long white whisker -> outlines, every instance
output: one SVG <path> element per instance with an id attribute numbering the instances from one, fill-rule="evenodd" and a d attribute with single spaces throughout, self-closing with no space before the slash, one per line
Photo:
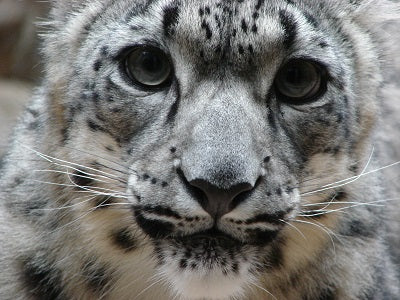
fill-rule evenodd
<path id="1" fill-rule="evenodd" d="M 47 161 L 60 166 L 74 168 L 71 166 L 75 166 L 79 168 L 82 168 L 100 173 L 110 177 L 119 178 L 118 176 L 90 167 L 67 161 L 57 158 L 47 155 L 29 147 L 24 145 L 21 145 L 24 147 L 33 152 Z M 63 165 L 56 162 L 54 161 L 57 161 L 68 165 Z M 77 169 L 81 172 L 83 170 Z"/>
<path id="2" fill-rule="evenodd" d="M 286 221 L 282 219 L 279 219 L 279 221 L 280 221 L 291 227 L 297 231 L 305 240 L 307 240 L 306 236 L 294 225 L 289 222 Z"/>
<path id="3" fill-rule="evenodd" d="M 254 285 L 256 287 L 265 292 L 273 298 L 273 299 L 278 300 L 273 294 L 266 289 L 258 285 L 253 282 L 250 282 L 250 284 Z"/>
<path id="4" fill-rule="evenodd" d="M 348 206 L 335 209 L 326 210 L 322 212 L 314 213 L 316 214 L 298 215 L 308 217 L 317 216 L 327 214 L 341 211 L 349 209 L 354 207 L 365 206 L 369 206 L 384 207 L 384 205 L 375 204 L 378 203 L 393 201 L 396 201 L 400 199 L 398 198 L 392 198 L 394 199 L 379 200 L 371 202 L 361 203 L 357 203 L 353 205 Z M 317 210 L 313 210 L 310 212 L 319 211 Z"/>
<path id="5" fill-rule="evenodd" d="M 93 189 L 92 187 L 86 186 L 78 186 L 79 188 L 85 190 L 83 191 L 76 191 L 79 192 L 89 192 L 95 194 L 99 196 L 109 196 L 122 198 L 126 198 L 128 197 L 124 195 L 119 192 L 106 189 L 98 187 L 95 188 L 97 189 L 107 191 L 111 191 L 114 193 L 105 193 L 94 190 Z M 64 184 L 52 182 L 36 180 L 32 180 L 33 182 L 37 182 L 39 183 L 53 185 L 57 186 L 70 187 L 75 187 L 78 185 L 72 184 Z"/>
<path id="6" fill-rule="evenodd" d="M 303 196 L 310 195 L 324 191 L 333 189 L 347 185 L 357 180 L 362 177 L 370 174 L 376 172 L 395 166 L 400 164 L 400 161 L 387 165 L 377 169 L 376 169 L 366 172 L 364 172 L 368 165 L 364 168 L 363 172 L 358 175 L 354 176 L 324 186 L 320 189 L 315 190 L 303 193 L 300 195 Z M 341 181 L 341 184 L 335 185 L 336 183 L 340 183 Z"/>
<path id="7" fill-rule="evenodd" d="M 332 237 L 331 234 L 332 233 L 333 235 L 333 233 L 330 229 L 328 232 L 328 228 L 325 226 L 319 225 L 310 221 L 298 220 L 299 219 L 294 219 L 291 221 L 295 222 L 307 224 L 312 225 L 319 228 L 320 229 L 326 233 L 329 237 L 331 241 L 334 251 L 335 252 L 336 247 Z"/>
<path id="8" fill-rule="evenodd" d="M 68 175 L 71 173 L 64 171 L 54 170 L 48 169 L 44 169 L 42 170 L 33 170 L 33 172 L 47 173 L 51 173 L 64 174 Z M 98 179 L 94 177 L 91 177 L 91 175 L 95 176 L 97 175 L 89 174 L 85 174 L 89 176 L 87 176 L 76 174 L 72 175 L 75 177 L 76 177 L 88 179 L 95 181 L 104 183 L 108 183 L 109 182 Z M 106 177 L 102 176 L 100 176 L 104 178 Z"/>

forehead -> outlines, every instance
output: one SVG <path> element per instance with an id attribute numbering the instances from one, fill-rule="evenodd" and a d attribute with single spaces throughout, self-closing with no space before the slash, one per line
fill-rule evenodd
<path id="1" fill-rule="evenodd" d="M 197 53 L 202 56 L 221 58 L 221 56 L 233 55 L 237 58 L 244 55 L 250 56 L 255 52 L 262 52 L 280 51 L 284 48 L 289 50 L 305 40 L 317 39 L 318 33 L 318 21 L 309 11 L 313 8 L 304 6 L 299 2 L 271 0 L 238 0 L 234 1 L 214 0 L 207 0 L 199 1 L 188 0 L 184 1 L 161 1 L 151 9 L 157 10 L 162 24 L 162 33 L 168 40 L 179 44 L 181 48 L 188 48 L 191 53 Z"/>

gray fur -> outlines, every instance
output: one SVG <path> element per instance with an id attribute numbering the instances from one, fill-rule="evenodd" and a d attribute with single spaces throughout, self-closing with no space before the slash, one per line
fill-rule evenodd
<path id="1" fill-rule="evenodd" d="M 0 170 L 0 299 L 170 299 L 400 299 L 398 262 L 399 228 L 399 183 L 387 180 L 398 177 L 399 165 L 391 166 L 387 177 L 381 177 L 381 172 L 368 172 L 398 161 L 398 91 L 385 89 L 381 25 L 400 16 L 399 5 L 388 1 L 266 1 L 256 0 L 234 1 L 152 0 L 63 1 L 55 1 L 44 42 L 43 53 L 47 69 L 44 82 L 15 130 L 14 140 Z M 282 103 L 273 88 L 277 72 L 290 57 L 315 59 L 325 66 L 329 74 L 326 93 L 315 101 L 300 105 Z M 174 66 L 174 78 L 170 86 L 150 92 L 131 83 L 121 66 L 126 50 L 137 44 L 156 46 L 167 54 Z M 207 201 L 199 190 L 206 190 Z"/>

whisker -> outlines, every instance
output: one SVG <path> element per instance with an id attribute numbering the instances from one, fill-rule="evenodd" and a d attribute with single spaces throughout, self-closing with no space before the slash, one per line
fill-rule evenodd
<path id="1" fill-rule="evenodd" d="M 139 293 L 136 295 L 135 299 L 139 299 L 137 298 L 142 295 L 144 293 L 149 289 L 155 285 L 165 280 L 164 279 L 164 278 L 161 277 L 161 278 L 155 281 L 145 288 Z"/>
<path id="2" fill-rule="evenodd" d="M 362 177 L 373 173 L 378 172 L 383 170 L 400 164 L 400 160 L 396 162 L 367 172 L 364 171 L 358 175 L 354 176 L 329 184 L 323 186 L 319 189 L 303 193 L 300 195 L 303 196 L 310 195 L 324 191 L 333 189 L 347 185 L 357 180 Z M 341 183 L 337 185 L 334 185 L 338 183 Z"/>
<path id="3" fill-rule="evenodd" d="M 280 219 L 278 220 L 293 228 L 306 240 L 307 240 L 306 236 L 295 226 L 289 222 L 286 221 L 282 219 Z"/>
<path id="4" fill-rule="evenodd" d="M 76 163 L 70 162 L 57 158 L 44 154 L 36 150 L 23 145 L 22 146 L 33 152 L 47 161 L 56 165 L 73 168 L 72 166 L 75 166 L 79 168 L 82 168 L 100 173 L 111 177 L 118 178 L 120 178 L 118 176 L 111 174 L 105 172 L 94 168 L 83 165 L 78 164 Z M 60 164 L 54 161 L 58 161 L 64 164 Z M 79 169 L 77 170 L 81 171 L 83 170 Z M 66 164 L 68 165 L 63 165 Z"/>
<path id="5" fill-rule="evenodd" d="M 352 205 L 335 209 L 327 210 L 315 213 L 316 214 L 298 215 L 300 216 L 304 216 L 309 217 L 323 215 L 327 214 L 341 211 L 349 209 L 355 207 L 364 206 L 368 206 L 383 207 L 386 205 L 380 205 L 375 203 L 380 203 L 384 202 L 395 201 L 399 200 L 399 198 L 392 198 L 394 199 L 379 200 L 371 202 L 361 203 L 359 203 Z M 313 210 L 309 212 L 319 211 L 317 210 Z M 303 211 L 306 212 L 308 211 Z"/>
<path id="6" fill-rule="evenodd" d="M 302 220 L 294 219 L 291 221 L 295 222 L 302 223 L 315 226 L 316 227 L 320 229 L 327 234 L 330 239 L 331 242 L 333 247 L 334 252 L 336 252 L 336 247 L 333 239 L 331 234 L 335 235 L 334 233 L 325 226 L 311 222 L 312 221 L 308 221 Z M 315 220 L 314 222 L 316 222 Z"/>
<path id="7" fill-rule="evenodd" d="M 74 184 L 64 184 L 52 182 L 36 180 L 32 180 L 32 181 L 44 184 L 67 187 L 78 187 L 84 190 L 85 191 L 76 191 L 79 192 L 91 192 L 94 194 L 102 196 L 110 196 L 123 198 L 126 197 L 124 194 L 120 194 L 120 192 L 102 188 L 98 187 L 94 187 L 97 189 L 115 192 L 112 194 L 108 193 L 104 193 L 94 190 L 93 191 L 93 187 L 85 186 L 81 186 Z"/>
<path id="8" fill-rule="evenodd" d="M 272 297 L 273 299 L 278 300 L 273 294 L 266 289 L 260 286 L 253 282 L 250 282 L 250 284 L 251 284 L 263 291 Z"/>
<path id="9" fill-rule="evenodd" d="M 105 183 L 109 183 L 106 181 L 104 181 L 91 176 L 95 176 L 97 175 L 86 173 L 84 174 L 90 175 L 88 176 L 87 176 L 76 174 L 72 175 L 75 177 L 83 178 L 93 180 L 91 181 L 95 181 Z M 33 170 L 33 172 L 48 173 L 52 173 L 61 174 L 70 175 L 71 173 L 65 171 L 53 170 L 49 169 L 45 169 L 43 170 Z M 102 178 L 106 178 L 107 177 L 101 176 Z"/>
<path id="10" fill-rule="evenodd" d="M 124 165 L 112 160 L 108 159 L 97 154 L 93 153 L 80 149 L 75 148 L 67 145 L 62 146 L 68 149 L 83 153 L 93 156 L 114 164 L 127 170 L 127 171 L 131 171 L 128 167 L 124 166 Z M 123 172 L 121 171 L 120 171 L 121 173 Z M 128 174 L 127 172 L 126 174 Z"/>

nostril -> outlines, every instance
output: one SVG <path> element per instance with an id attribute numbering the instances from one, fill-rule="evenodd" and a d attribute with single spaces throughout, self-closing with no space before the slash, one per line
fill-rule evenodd
<path id="1" fill-rule="evenodd" d="M 184 184 L 185 187 L 187 192 L 194 198 L 203 206 L 203 204 L 202 203 L 207 201 L 207 197 L 206 195 L 201 189 L 190 184 L 183 172 L 182 169 L 178 168 L 176 171 L 179 177 Z"/>
<path id="2" fill-rule="evenodd" d="M 217 186 L 204 179 L 200 179 L 188 180 L 181 168 L 176 169 L 178 175 L 185 187 L 187 192 L 201 205 L 203 209 L 216 219 L 226 214 L 232 210 L 249 196 L 256 186 L 258 186 L 261 179 L 261 177 L 257 180 L 254 186 L 247 182 L 238 183 L 226 189 Z"/>
<path id="3" fill-rule="evenodd" d="M 191 186 L 196 188 L 201 191 L 207 197 L 203 197 L 200 203 L 204 210 L 208 212 L 213 218 L 218 218 L 224 215 L 229 212 L 242 201 L 245 197 L 245 193 L 252 190 L 253 186 L 249 183 L 240 183 L 233 186 L 228 189 L 222 189 L 215 186 L 209 182 L 205 180 L 201 179 L 196 179 L 189 182 Z"/>

